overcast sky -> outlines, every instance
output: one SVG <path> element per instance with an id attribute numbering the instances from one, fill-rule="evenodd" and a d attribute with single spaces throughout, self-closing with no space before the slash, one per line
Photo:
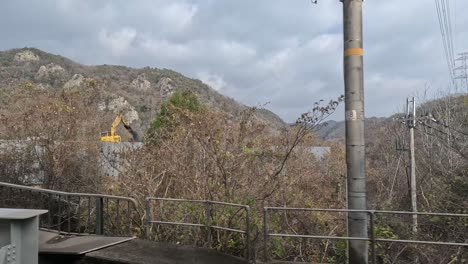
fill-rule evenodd
<path id="1" fill-rule="evenodd" d="M 301 113 L 311 108 L 314 101 L 335 98 L 344 93 L 342 67 L 342 4 L 337 0 L 320 0 L 316 6 L 308 0 L 85 0 L 16 0 L 1 2 L 0 7 L 0 49 L 35 47 L 51 53 L 63 55 L 83 64 L 115 64 L 137 67 L 147 66 L 172 69 L 190 77 L 200 79 L 222 93 L 248 105 L 270 103 L 266 106 L 287 121 L 293 121 Z M 365 84 L 366 116 L 386 116 L 392 114 L 403 105 L 405 98 L 430 86 L 432 91 L 446 87 L 448 76 L 434 1 L 430 0 L 365 0 L 364 5 Z M 468 50 L 468 0 L 451 0 L 455 51 Z M 333 119 L 343 119 L 340 114 Z"/>

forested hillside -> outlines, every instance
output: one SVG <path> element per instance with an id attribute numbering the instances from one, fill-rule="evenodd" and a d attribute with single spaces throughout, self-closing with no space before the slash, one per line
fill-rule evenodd
<path id="1" fill-rule="evenodd" d="M 102 117 L 98 123 L 102 131 L 108 130 L 117 112 L 123 113 L 126 121 L 136 130 L 141 133 L 146 132 L 152 119 L 159 110 L 161 103 L 174 92 L 189 89 L 199 96 L 200 100 L 211 107 L 229 114 L 230 118 L 237 119 L 246 106 L 239 103 L 234 100 L 219 93 L 199 80 L 188 78 L 172 70 L 147 67 L 138 69 L 121 66 L 104 65 L 94 66 L 88 66 L 77 63 L 58 55 L 54 55 L 34 48 L 24 48 L 0 52 L 0 84 L 1 90 L 0 98 L 5 104 L 10 92 L 29 83 L 37 88 L 51 93 L 65 91 L 70 92 L 86 93 L 86 89 L 91 85 L 98 87 L 92 102 Z M 256 113 L 256 117 L 277 127 L 284 127 L 284 122 L 275 114 L 267 110 L 263 110 Z"/>

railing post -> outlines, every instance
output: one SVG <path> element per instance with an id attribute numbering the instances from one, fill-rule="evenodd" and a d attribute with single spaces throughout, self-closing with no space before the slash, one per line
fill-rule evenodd
<path id="1" fill-rule="evenodd" d="M 130 201 L 128 201 L 127 204 L 127 219 L 129 219 L 128 230 L 129 237 L 130 236 L 132 236 L 133 220 L 134 211 L 132 210 L 130 205 Z M 136 208 L 134 204 L 133 203 L 134 208 L 132 209 L 136 210 Z"/>
<path id="2" fill-rule="evenodd" d="M 145 236 L 147 240 L 150 240 L 151 224 L 152 216 L 151 203 L 151 199 L 147 198 L 146 199 L 146 232 Z"/>
<path id="3" fill-rule="evenodd" d="M 61 214 L 60 195 L 57 195 L 57 212 L 58 210 L 57 216 L 58 220 L 57 221 L 57 228 L 59 232 L 60 234 L 61 232 L 61 223 L 62 219 L 60 218 L 62 218 Z"/>
<path id="4" fill-rule="evenodd" d="M 207 232 L 207 242 L 210 249 L 212 246 L 212 236 L 211 223 L 211 219 L 212 205 L 210 201 L 206 201 L 205 210 L 205 224 Z"/>
<path id="5" fill-rule="evenodd" d="M 263 232 L 264 248 L 263 252 L 264 254 L 263 258 L 265 263 L 268 263 L 268 229 L 267 225 L 268 221 L 268 208 L 264 208 L 263 215 Z"/>
<path id="6" fill-rule="evenodd" d="M 53 198 L 52 194 L 49 194 L 48 197 L 48 210 L 47 214 L 48 220 L 48 228 L 49 230 L 52 229 L 52 224 L 53 226 L 52 219 L 52 207 L 53 203 L 52 205 Z"/>
<path id="7" fill-rule="evenodd" d="M 104 220 L 103 203 L 103 199 L 102 197 L 98 197 L 95 199 L 96 207 L 96 234 L 99 235 L 103 235 L 104 233 Z"/>
<path id="8" fill-rule="evenodd" d="M 66 196 L 67 210 L 67 232 L 70 233 L 71 231 L 71 220 L 70 203 L 70 196 L 68 195 Z"/>
<path id="9" fill-rule="evenodd" d="M 78 196 L 78 200 L 77 217 L 77 232 L 80 233 L 81 233 L 81 198 L 82 197 Z"/>
<path id="10" fill-rule="evenodd" d="M 252 251 L 251 252 L 250 243 L 250 208 L 248 205 L 246 208 L 245 206 L 246 214 L 246 263 L 249 263 L 250 261 L 250 255 Z"/>
<path id="11" fill-rule="evenodd" d="M 371 233 L 370 231 L 371 241 L 371 255 L 372 263 L 374 264 L 378 263 L 376 261 L 376 252 L 375 229 L 375 225 L 374 220 L 375 222 L 375 216 L 373 211 L 371 211 L 370 213 L 369 211 L 370 219 L 370 225 Z"/>

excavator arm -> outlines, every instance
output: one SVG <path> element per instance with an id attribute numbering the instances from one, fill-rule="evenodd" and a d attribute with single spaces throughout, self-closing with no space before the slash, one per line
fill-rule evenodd
<path id="1" fill-rule="evenodd" d="M 134 142 L 139 142 L 140 140 L 138 133 L 131 128 L 122 118 L 121 121 L 123 125 L 132 136 Z"/>
<path id="2" fill-rule="evenodd" d="M 121 121 L 122 123 L 122 116 L 120 113 L 115 119 L 112 124 L 111 129 L 111 135 L 115 135 L 117 127 L 120 123 Z"/>
<path id="3" fill-rule="evenodd" d="M 133 139 L 135 142 L 139 141 L 139 137 L 137 133 L 123 120 L 123 118 L 122 114 L 119 114 L 115 119 L 112 124 L 110 132 L 105 132 L 101 133 L 101 138 L 100 136 L 101 141 L 106 142 L 121 142 L 121 137 L 118 135 L 116 133 L 117 128 L 120 123 L 122 123 L 127 130 L 131 134 Z"/>

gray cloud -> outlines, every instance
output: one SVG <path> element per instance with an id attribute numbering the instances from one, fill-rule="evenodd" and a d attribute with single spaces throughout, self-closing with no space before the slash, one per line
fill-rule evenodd
<path id="1" fill-rule="evenodd" d="M 201 79 L 223 93 L 249 105 L 271 102 L 266 106 L 290 122 L 311 107 L 315 100 L 336 98 L 343 93 L 342 62 L 342 6 L 338 0 L 321 0 L 318 5 L 311 5 L 309 0 L 296 1 L 268 0 L 137 0 L 133 1 L 117 0 L 20 0 L 2 2 L 0 10 L 1 49 L 31 46 L 50 52 L 63 55 L 85 64 L 120 64 L 137 67 L 149 66 L 161 68 L 170 68 L 192 77 Z M 433 0 L 397 0 L 387 1 L 375 0 L 364 2 L 366 101 L 367 116 L 380 116 L 392 114 L 408 96 L 425 88 L 428 82 L 435 88 L 446 87 L 448 76 Z M 468 8 L 468 1 L 452 0 L 455 40 L 457 50 L 468 49 L 462 45 L 468 42 L 468 17 L 462 15 Z M 333 118 L 342 119 L 341 112 Z"/>

